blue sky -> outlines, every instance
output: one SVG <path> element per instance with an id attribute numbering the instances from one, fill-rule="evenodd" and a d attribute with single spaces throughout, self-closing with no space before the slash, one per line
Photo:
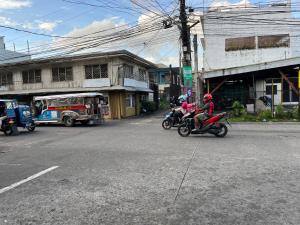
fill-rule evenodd
<path id="1" fill-rule="evenodd" d="M 70 34 L 74 35 L 79 34 L 83 34 L 97 30 L 122 24 L 132 24 L 141 18 L 142 15 L 149 13 L 145 10 L 140 8 L 134 7 L 131 1 L 142 3 L 141 7 L 152 5 L 152 9 L 160 11 L 160 5 L 170 11 L 176 7 L 177 0 L 143 0 L 57 0 L 0 0 L 0 25 L 8 26 L 40 33 L 64 36 Z M 145 42 L 141 39 L 132 41 L 138 45 L 132 48 L 132 43 L 128 44 L 133 52 L 153 61 L 178 64 L 178 41 L 176 41 L 176 37 L 171 40 L 165 39 L 160 42 L 154 43 L 157 35 L 157 37 L 163 36 L 171 32 L 171 30 L 165 30 L 160 33 L 151 34 L 150 36 L 145 36 Z M 44 43 L 49 43 L 54 42 L 52 38 L 23 33 L 7 29 L 0 28 L 0 36 L 5 36 L 5 40 L 7 48 L 12 50 L 14 43 L 18 51 L 25 51 L 27 39 L 31 46 L 40 46 Z M 101 5 L 105 4 L 109 6 L 121 7 L 129 13 L 120 12 L 112 8 L 104 8 L 78 4 L 73 4 L 66 1 L 84 2 L 97 5 Z M 202 0 L 186 0 L 187 5 L 195 7 L 202 7 Z M 205 5 L 210 5 L 213 0 L 205 0 Z M 122 48 L 126 48 L 126 44 L 119 47 Z M 254 3 L 260 2 L 264 1 L 255 0 Z M 240 1 L 230 1 L 228 2 L 235 3 Z M 173 30 L 174 36 L 178 35 Z"/>
<path id="2" fill-rule="evenodd" d="M 106 20 L 112 22 L 112 24 L 134 24 L 143 14 L 148 12 L 140 8 L 134 7 L 130 0 L 71 0 L 69 1 L 86 2 L 91 4 L 100 5 L 106 4 L 112 6 L 124 8 L 127 13 L 118 11 L 112 8 L 104 8 L 85 5 L 74 4 L 61 0 L 0 0 L 0 25 L 8 26 L 40 33 L 64 36 L 77 29 L 84 29 L 94 23 L 99 23 L 89 29 L 96 29 L 96 26 L 100 26 L 98 30 L 101 30 L 101 22 Z M 15 43 L 16 51 L 25 51 L 28 39 L 30 46 L 41 45 L 39 44 L 53 41 L 51 38 L 29 34 L 3 28 L 0 28 L 0 36 L 5 36 L 6 48 L 12 50 Z M 161 51 L 154 53 L 159 57 L 167 57 L 178 53 L 178 50 L 174 49 L 170 52 L 170 44 L 166 43 L 166 50 L 160 46 Z M 150 46 L 146 47 L 141 45 L 132 51 L 143 55 L 142 50 L 149 51 Z M 177 1 L 169 0 L 160 1 L 161 7 L 169 6 L 173 2 L 172 8 Z M 187 3 L 191 4 L 194 2 L 190 1 Z M 138 2 L 143 2 L 143 0 L 139 0 Z M 158 5 L 155 6 L 159 9 Z"/>

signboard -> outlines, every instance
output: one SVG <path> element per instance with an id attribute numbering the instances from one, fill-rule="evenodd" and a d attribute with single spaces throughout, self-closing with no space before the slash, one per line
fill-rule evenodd
<path id="1" fill-rule="evenodd" d="M 191 97 L 192 95 L 192 89 L 190 88 L 189 87 L 187 93 L 188 97 Z"/>
<path id="2" fill-rule="evenodd" d="M 184 80 L 192 80 L 192 67 L 190 66 L 183 66 L 183 74 Z"/>

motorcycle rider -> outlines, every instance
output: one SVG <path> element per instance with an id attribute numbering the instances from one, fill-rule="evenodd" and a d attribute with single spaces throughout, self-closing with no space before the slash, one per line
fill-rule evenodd
<path id="1" fill-rule="evenodd" d="M 202 127 L 202 122 L 212 116 L 213 116 L 214 108 L 214 104 L 212 100 L 213 99 L 211 94 L 208 93 L 204 95 L 203 100 L 204 106 L 202 108 L 203 111 L 200 113 L 194 116 L 195 127 L 196 128 L 192 130 L 194 131 L 198 131 L 200 127 L 200 124 Z"/>
<path id="2" fill-rule="evenodd" d="M 2 121 L 6 119 L 6 106 L 5 102 L 0 101 L 0 129 L 2 125 Z"/>

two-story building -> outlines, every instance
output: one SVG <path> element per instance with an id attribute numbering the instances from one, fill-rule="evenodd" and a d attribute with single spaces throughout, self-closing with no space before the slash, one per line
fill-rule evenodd
<path id="1" fill-rule="evenodd" d="M 148 70 L 151 68 L 156 68 L 156 66 L 150 62 L 125 50 L 118 51 L 101 53 L 93 53 L 51 58 L 30 60 L 21 62 L 4 64 L 0 66 L 0 98 L 13 98 L 26 103 L 31 102 L 34 96 L 64 93 L 93 92 L 100 92 L 106 97 L 110 111 L 109 118 L 118 119 L 140 114 L 140 104 L 141 100 L 147 99 L 148 93 L 153 92 L 149 88 L 149 81 Z"/>
<path id="2" fill-rule="evenodd" d="M 290 1 L 280 3 L 275 3 L 256 6 L 247 4 L 244 9 L 242 6 L 236 7 L 215 7 L 206 12 L 202 18 L 203 36 L 204 60 L 203 77 L 206 82 L 207 91 L 213 91 L 216 102 L 224 108 L 230 106 L 234 100 L 238 100 L 245 104 L 255 103 L 257 99 L 272 98 L 274 105 L 283 104 L 294 104 L 298 101 L 297 90 L 297 80 L 300 61 L 300 53 L 299 49 L 300 39 L 299 19 L 295 18 L 291 9 Z"/>
<path id="3" fill-rule="evenodd" d="M 157 68 L 149 70 L 149 74 L 153 77 L 155 83 L 158 84 L 159 92 L 159 97 L 169 99 L 174 96 L 175 97 L 179 97 L 180 95 L 181 88 L 180 81 L 180 71 L 179 67 L 172 67 L 172 65 L 167 66 L 163 64 L 156 64 Z"/>

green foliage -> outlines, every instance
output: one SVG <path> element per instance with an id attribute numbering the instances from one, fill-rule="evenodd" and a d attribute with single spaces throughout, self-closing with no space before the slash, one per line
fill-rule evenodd
<path id="1" fill-rule="evenodd" d="M 284 119 L 288 118 L 288 113 L 284 111 L 284 107 L 282 105 L 278 105 L 277 107 L 276 105 L 275 112 L 275 117 L 278 119 Z"/>
<path id="2" fill-rule="evenodd" d="M 243 105 L 238 101 L 234 101 L 233 106 L 232 104 L 233 115 L 237 117 L 238 117 L 242 115 L 246 114 L 246 111 Z"/>
<path id="3" fill-rule="evenodd" d="M 262 111 L 258 114 L 258 118 L 260 121 L 265 120 L 271 120 L 272 118 L 272 111 L 269 109 Z"/>
<path id="4" fill-rule="evenodd" d="M 147 112 L 153 112 L 157 109 L 156 108 L 155 102 L 149 101 L 143 101 L 141 104 L 141 106 L 144 110 L 145 108 Z"/>
<path id="5" fill-rule="evenodd" d="M 298 106 L 297 106 L 293 108 L 291 112 L 292 116 L 293 119 L 297 119 L 300 120 L 298 110 Z"/>
<path id="6" fill-rule="evenodd" d="M 160 101 L 159 109 L 161 110 L 165 110 L 169 108 L 169 103 L 166 98 L 161 98 Z"/>

